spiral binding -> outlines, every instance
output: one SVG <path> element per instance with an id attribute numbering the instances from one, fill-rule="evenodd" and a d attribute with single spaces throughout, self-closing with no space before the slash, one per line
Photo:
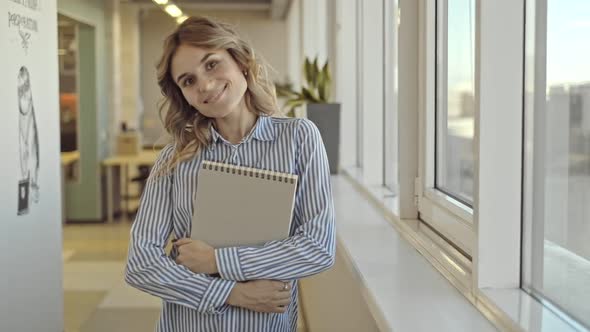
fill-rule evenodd
<path id="1" fill-rule="evenodd" d="M 299 176 L 293 174 L 283 173 L 267 170 L 257 169 L 253 168 L 222 163 L 210 161 L 203 161 L 201 165 L 202 169 L 228 173 L 229 174 L 234 174 L 275 181 L 288 183 L 295 184 Z"/>

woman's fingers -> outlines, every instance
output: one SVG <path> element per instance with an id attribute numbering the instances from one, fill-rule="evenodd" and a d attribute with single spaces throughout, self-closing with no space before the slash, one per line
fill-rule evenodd
<path id="1" fill-rule="evenodd" d="M 278 281 L 280 282 L 275 282 L 275 284 L 277 288 L 277 290 L 286 292 L 290 292 L 291 288 L 291 283 L 289 282 L 282 282 Z"/>
<path id="2" fill-rule="evenodd" d="M 188 244 L 192 242 L 192 239 L 188 238 L 182 238 L 173 242 L 176 247 L 179 247 L 183 245 Z"/>
<path id="3" fill-rule="evenodd" d="M 274 306 L 271 312 L 276 313 L 282 313 L 286 312 L 287 307 L 285 306 L 276 306 L 275 308 Z"/>
<path id="4" fill-rule="evenodd" d="M 287 299 L 282 299 L 275 302 L 276 305 L 279 306 L 287 306 L 291 303 L 291 299 L 289 298 Z"/>
<path id="5" fill-rule="evenodd" d="M 275 300 L 279 300 L 290 299 L 291 297 L 291 293 L 289 292 L 280 291 L 274 294 L 274 298 Z"/>

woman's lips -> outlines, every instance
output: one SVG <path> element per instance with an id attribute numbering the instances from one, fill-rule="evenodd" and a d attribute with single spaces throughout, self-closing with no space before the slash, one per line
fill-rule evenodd
<path id="1" fill-rule="evenodd" d="M 205 101 L 206 104 L 211 104 L 217 102 L 224 93 L 227 87 L 227 83 L 223 88 L 217 95 L 210 99 Z"/>

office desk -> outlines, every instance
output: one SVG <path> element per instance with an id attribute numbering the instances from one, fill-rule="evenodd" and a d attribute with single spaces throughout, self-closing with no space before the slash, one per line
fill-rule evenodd
<path id="1" fill-rule="evenodd" d="M 75 162 L 79 161 L 80 156 L 80 152 L 78 151 L 73 151 L 69 152 L 61 152 L 61 160 L 62 166 L 67 166 Z"/>
<path id="2" fill-rule="evenodd" d="M 113 221 L 114 206 L 113 191 L 114 190 L 113 183 L 113 173 L 115 168 L 118 168 L 122 170 L 123 178 L 125 184 L 124 187 L 124 195 L 127 195 L 128 169 L 128 165 L 140 166 L 142 165 L 149 166 L 153 165 L 160 151 L 158 150 L 142 150 L 138 155 L 118 155 L 112 156 L 103 160 L 102 164 L 106 171 L 107 179 L 107 222 L 112 223 Z"/>

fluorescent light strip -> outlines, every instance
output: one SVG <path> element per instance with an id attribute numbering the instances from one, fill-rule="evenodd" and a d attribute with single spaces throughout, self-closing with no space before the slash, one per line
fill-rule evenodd
<path id="1" fill-rule="evenodd" d="M 154 0 L 152 1 L 159 5 L 166 5 L 168 2 L 168 0 Z"/>
<path id="2" fill-rule="evenodd" d="M 177 23 L 180 24 L 185 21 L 188 17 L 187 15 L 183 15 L 177 18 L 176 19 Z"/>
<path id="3" fill-rule="evenodd" d="M 164 10 L 171 16 L 175 18 L 177 18 L 181 16 L 182 15 L 182 11 L 175 5 L 173 4 L 169 4 L 171 5 L 167 5 Z"/>

